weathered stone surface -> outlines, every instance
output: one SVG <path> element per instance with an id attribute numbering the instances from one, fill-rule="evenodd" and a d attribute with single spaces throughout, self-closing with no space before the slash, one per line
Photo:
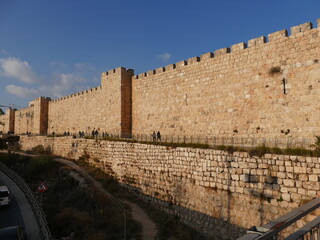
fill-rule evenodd
<path id="1" fill-rule="evenodd" d="M 273 172 L 282 170 L 275 165 L 269 165 L 267 170 L 270 174 L 252 175 L 258 172 L 257 166 L 274 158 L 281 158 L 281 156 L 267 155 L 261 158 L 251 158 L 240 153 L 233 159 L 234 155 L 223 151 L 186 148 L 174 148 L 136 143 L 114 142 L 85 139 L 75 139 L 71 137 L 31 137 L 21 136 L 21 145 L 23 150 L 29 150 L 33 147 L 39 145 L 51 148 L 54 154 L 73 159 L 77 159 L 85 154 L 89 155 L 91 164 L 111 174 L 128 187 L 140 193 L 149 201 L 155 204 L 160 204 L 161 208 L 172 214 L 178 214 L 183 221 L 202 232 L 210 235 L 220 233 L 218 239 L 234 239 L 243 233 L 243 229 L 256 225 L 260 221 L 267 222 L 288 212 L 300 205 L 304 199 L 310 199 L 320 196 L 320 183 L 315 181 L 320 175 L 313 173 L 309 175 L 305 173 L 298 174 L 296 178 L 288 178 L 286 172 Z M 303 158 L 293 158 L 290 168 L 300 167 L 303 162 Z M 320 162 L 320 158 L 313 158 L 310 168 L 316 168 Z M 229 232 L 228 236 L 223 236 L 220 227 Z M 204 228 L 206 221 L 215 221 Z M 282 166 L 282 162 L 274 161 Z M 230 159 L 235 160 L 230 165 Z"/>
<path id="2" fill-rule="evenodd" d="M 249 40 L 247 49 L 245 43 L 233 44 L 231 53 L 227 47 L 214 51 L 215 55 L 209 52 L 199 57 L 192 57 L 184 61 L 134 76 L 131 69 L 119 68 L 103 73 L 101 77 L 101 86 L 66 96 L 48 103 L 47 124 L 38 117 L 40 107 L 35 107 L 15 111 L 15 133 L 37 133 L 48 125 L 47 132 L 60 134 L 66 131 L 73 133 L 83 131 L 90 133 L 93 129 L 115 134 L 125 133 L 137 135 L 150 136 L 153 131 L 161 131 L 164 140 L 187 139 L 194 142 L 200 139 L 204 142 L 209 138 L 213 142 L 226 138 L 239 144 L 250 145 L 242 139 L 263 139 L 261 144 L 283 146 L 291 140 L 299 140 L 310 146 L 316 135 L 320 135 L 320 125 L 315 123 L 320 122 L 320 115 L 307 113 L 316 113 L 319 107 L 320 93 L 319 78 L 320 28 L 312 28 L 312 24 L 306 23 L 292 28 L 292 33 L 288 36 L 285 30 L 270 34 L 268 42 L 264 36 Z M 6 125 L 0 125 L 0 131 L 8 131 L 9 118 L 1 116 Z M 291 172 L 306 173 L 306 166 L 296 166 L 296 169 L 287 169 Z M 282 159 L 269 159 L 281 161 L 292 162 Z M 307 163 L 313 160 L 309 157 Z"/>

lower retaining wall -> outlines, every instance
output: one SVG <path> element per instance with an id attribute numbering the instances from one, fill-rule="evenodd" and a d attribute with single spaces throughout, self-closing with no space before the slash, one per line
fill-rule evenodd
<path id="1" fill-rule="evenodd" d="M 208 149 L 178 148 L 134 143 L 118 142 L 87 139 L 75 139 L 71 137 L 58 137 L 54 138 L 21 136 L 20 141 L 23 150 L 29 150 L 33 147 L 39 145 L 51 148 L 53 154 L 72 159 L 78 159 L 82 156 L 88 155 L 92 164 L 113 175 L 122 183 L 139 194 L 146 200 L 168 212 L 177 215 L 184 222 L 205 235 L 210 236 L 214 239 L 234 239 L 244 234 L 244 229 L 254 226 L 260 226 L 292 210 L 316 197 L 320 197 L 320 158 L 309 157 L 265 154 L 262 158 L 250 157 L 246 152 L 234 152 L 233 154 L 223 151 Z M 288 232 L 312 219 L 318 212 L 299 221 Z"/>

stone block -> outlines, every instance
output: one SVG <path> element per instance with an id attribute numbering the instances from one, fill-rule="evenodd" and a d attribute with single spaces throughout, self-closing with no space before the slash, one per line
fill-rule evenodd
<path id="1" fill-rule="evenodd" d="M 309 181 L 314 182 L 318 182 L 319 179 L 317 178 L 319 178 L 318 175 L 309 175 Z"/>
<path id="2" fill-rule="evenodd" d="M 312 29 L 312 23 L 310 22 L 308 22 L 297 26 L 291 27 L 291 35 L 292 35 L 303 32 L 308 31 Z"/>
<path id="3" fill-rule="evenodd" d="M 289 187 L 294 187 L 295 185 L 295 181 L 290 179 L 283 179 L 283 185 Z"/>
<path id="4" fill-rule="evenodd" d="M 200 57 L 197 56 L 195 57 L 189 58 L 188 61 L 187 59 L 188 65 L 193 64 L 199 62 L 200 62 Z"/>
<path id="5" fill-rule="evenodd" d="M 282 199 L 287 202 L 290 202 L 291 198 L 290 194 L 286 193 L 282 194 Z"/>
<path id="6" fill-rule="evenodd" d="M 224 55 L 228 53 L 230 53 L 230 48 L 223 48 L 221 49 L 215 50 L 214 52 L 214 56 L 217 57 Z"/>
<path id="7" fill-rule="evenodd" d="M 284 30 L 279 31 L 269 34 L 268 37 L 269 42 L 273 42 L 280 39 L 284 38 L 288 36 L 288 34 L 287 30 L 284 29 Z"/>
<path id="8" fill-rule="evenodd" d="M 214 56 L 215 55 L 211 52 L 207 52 L 209 53 L 202 54 L 200 57 L 201 61 L 213 58 Z"/>
<path id="9" fill-rule="evenodd" d="M 248 46 L 249 48 L 261 45 L 265 43 L 266 43 L 266 37 L 262 36 L 254 39 L 252 39 L 248 41 Z"/>
<path id="10" fill-rule="evenodd" d="M 231 52 L 235 52 L 245 49 L 247 47 L 246 43 L 242 42 L 242 43 L 235 44 L 231 46 Z"/>

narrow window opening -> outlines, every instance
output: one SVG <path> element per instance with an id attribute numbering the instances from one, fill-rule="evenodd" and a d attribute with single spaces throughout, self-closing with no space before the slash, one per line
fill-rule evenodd
<path id="1" fill-rule="evenodd" d="M 286 94 L 286 80 L 284 79 L 282 79 L 283 89 L 283 93 Z"/>

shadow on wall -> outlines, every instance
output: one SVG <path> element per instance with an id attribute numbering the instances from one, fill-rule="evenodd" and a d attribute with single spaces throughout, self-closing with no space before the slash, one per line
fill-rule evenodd
<path id="1" fill-rule="evenodd" d="M 199 239 L 204 240 L 232 240 L 246 234 L 246 229 L 230 223 L 222 218 L 214 218 L 200 212 L 196 211 L 180 206 L 176 205 L 171 202 L 164 201 L 153 197 L 148 195 L 143 194 L 140 188 L 135 187 L 125 184 L 121 184 L 128 190 L 133 193 L 140 199 L 154 207 L 160 209 L 168 214 L 175 216 L 183 223 L 199 232 Z"/>

